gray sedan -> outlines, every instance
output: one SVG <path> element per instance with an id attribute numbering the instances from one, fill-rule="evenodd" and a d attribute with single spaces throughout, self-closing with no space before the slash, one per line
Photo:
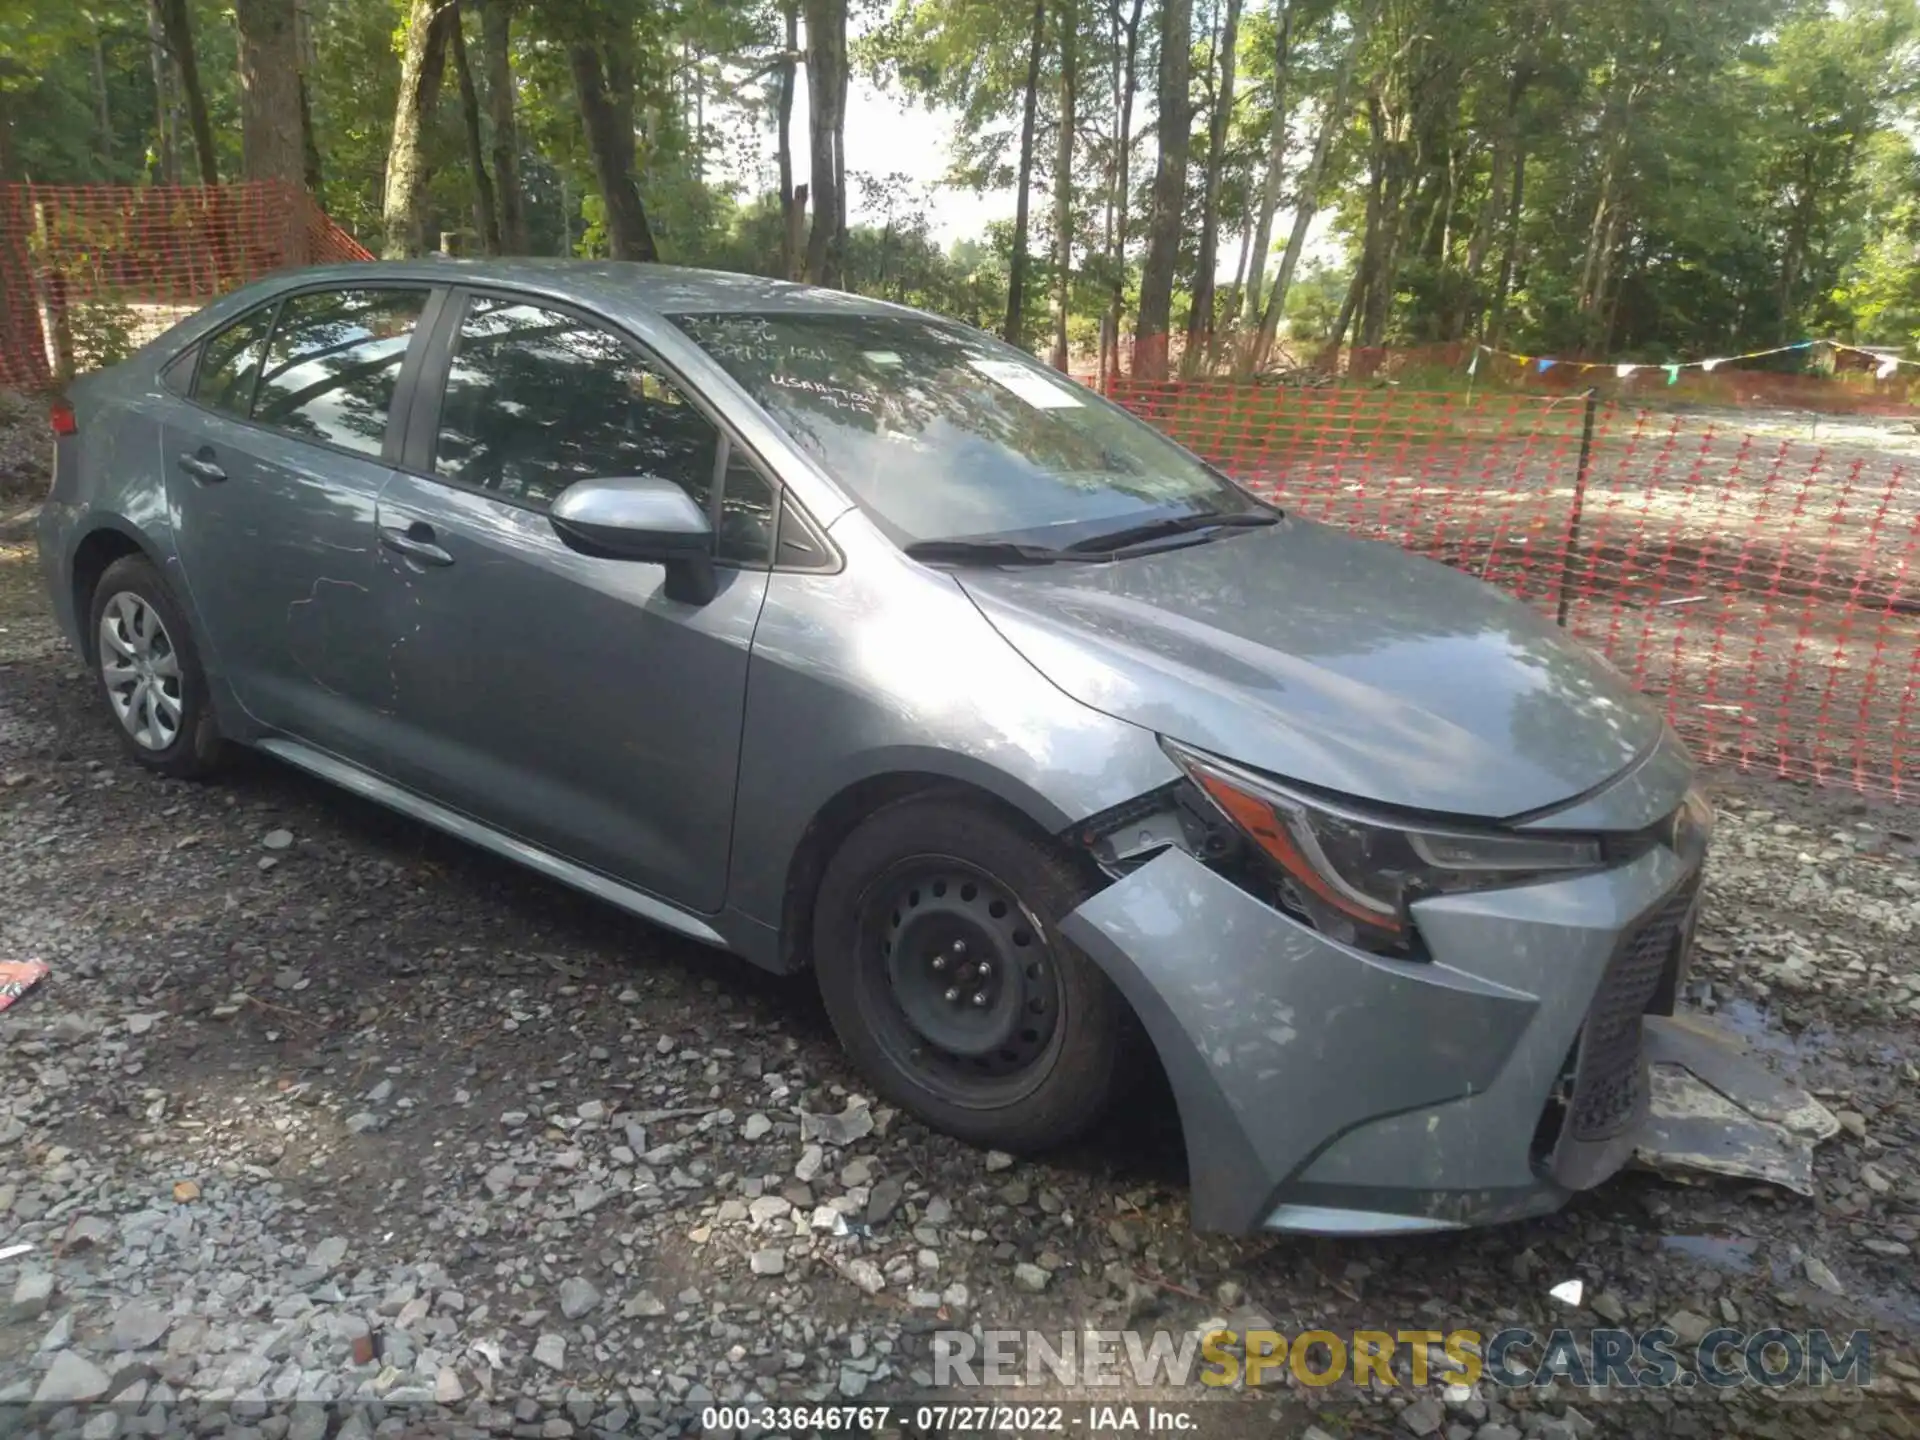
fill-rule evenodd
<path id="1" fill-rule="evenodd" d="M 229 743 L 251 746 L 679 932 L 777 971 L 812 970 L 843 1043 L 879 1093 L 947 1133 L 1023 1152 L 1083 1133 L 1158 1058 L 1179 1107 L 1198 1227 L 1372 1233 L 1449 1227 L 1544 1212 L 1622 1165 L 1648 1106 L 1642 1016 L 1670 1009 L 1684 969 L 1709 821 L 1680 743 L 1620 678 L 1522 605 L 1457 572 L 1295 517 L 1255 497 L 1151 428 L 1012 348 L 926 313 L 750 277 L 623 265 L 498 261 L 374 264 L 286 274 L 231 294 L 108 371 L 76 382 L 55 409 L 56 475 L 39 533 L 51 601 L 135 761 L 175 777 L 207 773 Z"/>

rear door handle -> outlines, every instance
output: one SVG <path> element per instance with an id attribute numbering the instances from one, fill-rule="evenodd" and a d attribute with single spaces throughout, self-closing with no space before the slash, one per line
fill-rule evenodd
<path id="1" fill-rule="evenodd" d="M 177 468 L 202 483 L 214 483 L 223 482 L 228 478 L 226 472 L 212 459 L 213 451 L 208 446 L 199 455 L 181 454 L 177 459 Z"/>
<path id="2" fill-rule="evenodd" d="M 382 545 L 423 565 L 444 566 L 453 564 L 453 556 L 433 541 L 433 529 L 421 521 L 406 527 L 379 526 L 379 540 Z"/>

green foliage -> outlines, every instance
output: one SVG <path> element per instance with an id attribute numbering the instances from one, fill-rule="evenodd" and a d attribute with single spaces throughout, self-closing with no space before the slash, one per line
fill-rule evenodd
<path id="1" fill-rule="evenodd" d="M 1860 342 L 1920 346 L 1920 30 L 1913 0 L 1582 0 L 1290 0 L 1287 67 L 1277 58 L 1281 4 L 1245 0 L 1239 23 L 1237 94 L 1218 177 L 1219 321 L 1226 324 L 1231 272 L 1261 205 L 1276 102 L 1288 116 L 1274 248 L 1304 199 L 1332 210 L 1334 242 L 1298 272 L 1283 309 L 1287 337 L 1317 343 L 1333 331 L 1356 269 L 1378 275 L 1377 336 L 1392 346 L 1487 338 L 1524 351 L 1658 360 L 1831 333 Z M 568 47 L 587 42 L 631 64 L 636 180 L 663 259 L 771 274 L 782 270 L 780 209 L 762 160 L 785 24 L 775 0 L 524 0 L 515 7 L 511 59 L 529 245 L 542 253 L 606 254 L 605 210 L 582 126 Z M 147 0 L 0 0 L 0 173 L 46 183 L 143 183 L 161 172 L 161 119 L 172 127 L 176 178 L 196 173 L 185 120 L 157 93 Z M 1132 0 L 1049 0 L 1038 89 L 1025 343 L 1044 348 L 1055 276 L 1053 188 L 1064 27 L 1071 26 L 1078 79 L 1070 212 L 1069 333 L 1077 356 L 1091 353 L 1115 281 L 1131 309 L 1157 143 L 1152 99 L 1159 0 L 1141 3 L 1125 214 L 1114 213 L 1125 26 Z M 854 66 L 869 79 L 954 116 L 952 185 L 1003 188 L 1015 177 L 1033 0 L 869 0 L 854 22 Z M 403 0 L 311 0 L 307 84 L 328 212 L 363 238 L 378 232 L 398 77 Z M 1005 224 L 950 249 L 932 239 L 929 198 L 899 176 L 864 173 L 863 136 L 846 137 L 855 215 L 844 258 L 849 286 L 996 329 L 1005 310 L 1011 244 Z M 424 133 L 430 234 L 478 235 L 459 97 L 451 67 Z M 1194 0 L 1191 162 L 1177 274 L 1191 286 L 1226 0 Z M 193 37 L 223 176 L 239 170 L 235 21 L 226 0 L 189 0 Z M 1328 185 L 1307 196 L 1306 159 L 1355 36 L 1358 68 L 1338 114 Z M 478 0 L 466 0 L 466 40 L 480 71 Z M 806 115 L 795 112 L 793 149 L 806 179 Z M 1524 202 L 1510 204 L 1515 166 L 1524 174 Z"/>

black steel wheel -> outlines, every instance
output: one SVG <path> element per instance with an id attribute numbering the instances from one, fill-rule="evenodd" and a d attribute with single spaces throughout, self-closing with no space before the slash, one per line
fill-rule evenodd
<path id="1" fill-rule="evenodd" d="M 829 864 L 815 908 L 814 954 L 823 996 L 842 1042 L 887 1097 L 951 1134 L 1008 1149 L 1033 1149 L 1061 1143 L 1096 1120 L 1119 1085 L 1132 1018 L 1103 973 L 1057 931 L 1057 923 L 1090 893 L 1087 878 L 1051 847 L 977 801 L 923 796 L 882 809 L 857 829 Z"/>

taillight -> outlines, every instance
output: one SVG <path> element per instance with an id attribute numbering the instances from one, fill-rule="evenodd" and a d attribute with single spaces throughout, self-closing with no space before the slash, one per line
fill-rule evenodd
<path id="1" fill-rule="evenodd" d="M 50 409 L 49 416 L 51 427 L 56 437 L 63 438 L 74 436 L 78 431 L 77 417 L 71 403 L 63 399 L 54 401 Z"/>

